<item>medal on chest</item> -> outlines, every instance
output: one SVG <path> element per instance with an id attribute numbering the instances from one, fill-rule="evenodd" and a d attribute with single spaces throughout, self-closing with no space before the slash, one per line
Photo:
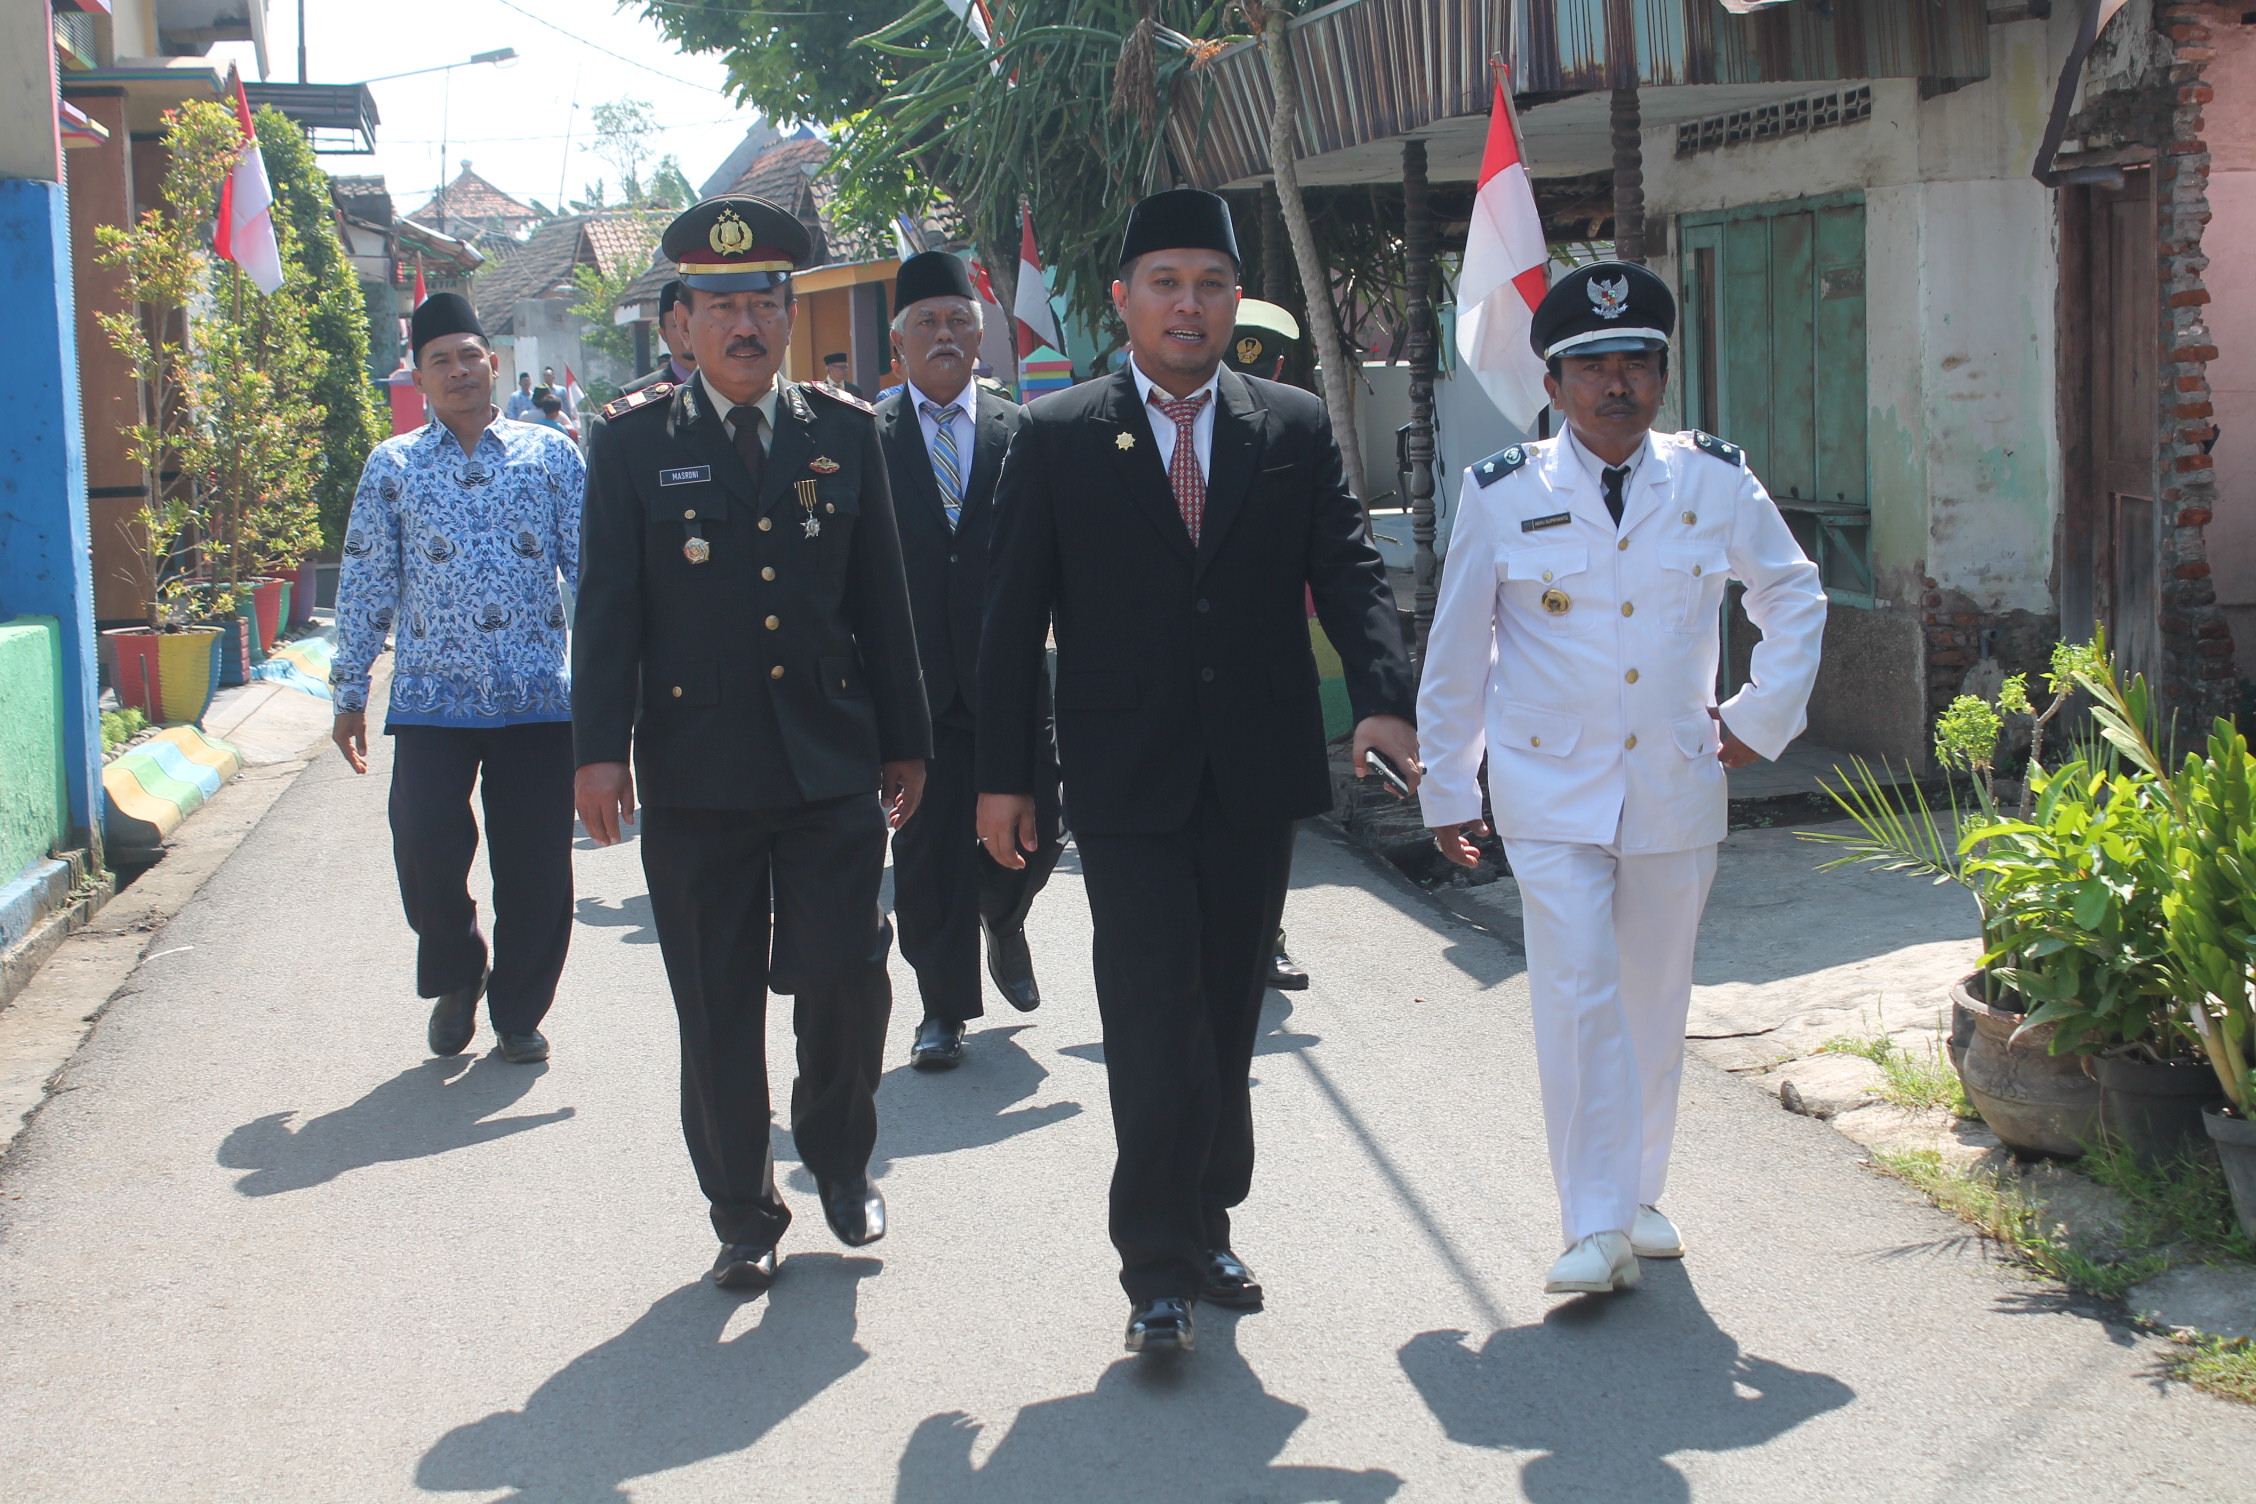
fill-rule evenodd
<path id="1" fill-rule="evenodd" d="M 1545 591 L 1540 598 L 1541 607 L 1549 614 L 1556 616 L 1564 616 L 1571 608 L 1571 599 L 1566 592 L 1555 587 Z"/>
<path id="2" fill-rule="evenodd" d="M 821 523 L 815 512 L 817 504 L 817 482 L 812 479 L 802 479 L 794 482 L 795 496 L 807 514 L 802 522 L 804 538 L 816 539 L 821 533 Z"/>
<path id="3" fill-rule="evenodd" d="M 691 565 L 701 565 L 711 558 L 711 546 L 709 541 L 700 536 L 691 536 L 685 540 L 682 551 L 685 558 Z"/>

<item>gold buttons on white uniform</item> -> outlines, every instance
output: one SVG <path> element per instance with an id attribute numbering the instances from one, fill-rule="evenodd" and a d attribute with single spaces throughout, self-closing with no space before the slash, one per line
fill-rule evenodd
<path id="1" fill-rule="evenodd" d="M 1689 525 L 1695 525 L 1697 522 L 1697 512 L 1687 510 L 1683 513 L 1681 519 L 1684 524 Z"/>
<path id="2" fill-rule="evenodd" d="M 1637 745 L 1638 740 L 1635 734 L 1631 734 L 1625 741 L 1625 750 L 1634 750 Z"/>
<path id="3" fill-rule="evenodd" d="M 1625 675 L 1625 682 L 1632 684 L 1637 683 L 1640 677 L 1639 672 L 1636 668 L 1630 668 Z"/>
<path id="4" fill-rule="evenodd" d="M 1625 617 L 1631 617 L 1634 613 L 1634 607 L 1632 603 L 1624 602 L 1621 607 L 1621 614 Z"/>

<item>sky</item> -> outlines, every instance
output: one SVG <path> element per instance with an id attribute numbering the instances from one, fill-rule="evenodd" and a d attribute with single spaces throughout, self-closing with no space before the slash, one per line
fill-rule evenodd
<path id="1" fill-rule="evenodd" d="M 654 105 L 661 125 L 656 152 L 677 155 L 693 189 L 718 167 L 756 118 L 720 93 L 725 71 L 717 56 L 680 54 L 637 12 L 621 12 L 608 0 L 390 0 L 380 8 L 360 0 L 304 0 L 311 83 L 357 82 L 512 46 L 516 60 L 370 84 L 380 116 L 375 156 L 323 155 L 322 166 L 334 175 L 381 173 L 400 212 L 421 206 L 440 182 L 442 132 L 447 178 L 468 158 L 479 175 L 519 199 L 550 204 L 581 197 L 598 176 L 617 186 L 612 169 L 588 149 L 593 105 L 634 98 Z M 268 0 L 268 81 L 295 82 L 298 33 L 296 0 Z M 248 42 L 215 44 L 211 56 L 235 59 L 247 80 L 259 78 L 253 47 Z"/>

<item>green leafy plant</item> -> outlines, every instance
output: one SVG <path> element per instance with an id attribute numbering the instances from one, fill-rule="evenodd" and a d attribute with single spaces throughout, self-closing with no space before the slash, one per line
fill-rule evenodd
<path id="1" fill-rule="evenodd" d="M 1958 1118 L 1976 1120 L 1979 1116 L 1956 1073 L 1942 1053 L 1939 1039 L 1931 1040 L 1925 1054 L 1916 1054 L 1888 1036 L 1840 1036 L 1826 1040 L 1819 1048 L 1824 1053 L 1855 1055 L 1873 1062 L 1883 1072 L 1882 1099 L 1896 1106 L 1917 1110 L 1947 1108 Z"/>
<path id="2" fill-rule="evenodd" d="M 113 752 L 131 740 L 148 726 L 147 717 L 139 708 L 128 707 L 117 711 L 103 712 L 100 718 L 100 727 L 103 749 L 106 754 Z"/>

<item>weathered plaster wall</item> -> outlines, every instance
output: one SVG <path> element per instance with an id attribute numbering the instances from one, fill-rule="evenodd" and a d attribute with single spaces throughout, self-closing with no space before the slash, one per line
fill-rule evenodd
<path id="1" fill-rule="evenodd" d="M 2203 279 L 2210 297 L 2208 321 L 2218 353 L 2207 365 L 2218 436 L 2214 451 L 2216 496 L 2214 516 L 2206 531 L 2213 583 L 2237 644 L 2256 643 L 2256 25 L 2222 24 L 2212 27 L 2211 43 L 2218 54 L 2206 71 L 2216 95 L 2205 111 L 2205 134 L 2211 157 L 2207 196 L 2212 217 L 2204 236 L 2209 262 Z"/>

